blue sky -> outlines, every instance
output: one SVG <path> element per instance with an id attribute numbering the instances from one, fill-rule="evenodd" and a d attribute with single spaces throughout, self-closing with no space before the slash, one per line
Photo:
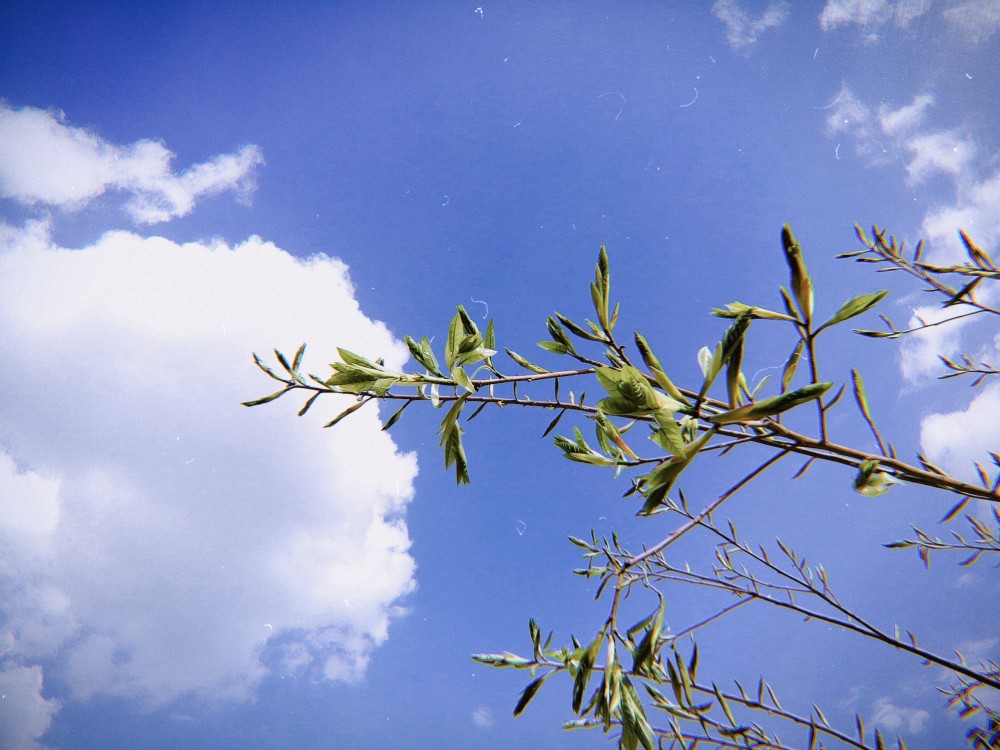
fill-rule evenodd
<path id="1" fill-rule="evenodd" d="M 725 328 L 707 312 L 735 299 L 774 306 L 784 276 L 778 230 L 790 221 L 807 252 L 822 310 L 855 293 L 891 288 L 884 310 L 898 322 L 938 312 L 905 281 L 833 258 L 857 247 L 851 223 L 882 224 L 909 241 L 925 236 L 932 258 L 960 260 L 959 226 L 991 252 L 1000 239 L 1000 4 L 996 0 L 718 3 L 339 2 L 174 4 L 5 2 L 0 12 L 0 581 L 0 746 L 16 750 L 142 748 L 606 747 L 600 734 L 567 733 L 570 685 L 553 681 L 520 719 L 509 717 L 525 675 L 490 671 L 468 659 L 474 651 L 526 651 L 529 616 L 564 639 L 590 634 L 601 622 L 589 586 L 570 574 L 580 557 L 565 537 L 617 529 L 634 548 L 666 534 L 662 521 L 640 521 L 612 477 L 565 462 L 541 434 L 551 414 L 485 413 L 466 430 L 473 485 L 457 489 L 436 448 L 439 414 L 413 409 L 387 435 L 370 408 L 326 432 L 319 427 L 339 409 L 329 398 L 300 420 L 287 400 L 249 411 L 238 405 L 268 390 L 249 353 L 309 344 L 304 367 L 321 374 L 340 346 L 405 366 L 404 335 L 443 337 L 456 304 L 496 319 L 499 343 L 556 367 L 535 345 L 552 310 L 584 318 L 597 247 L 607 245 L 626 328 L 639 328 L 681 382 L 697 377 L 696 352 Z M 910 521 L 931 527 L 953 500 L 905 486 L 874 502 L 853 493 L 849 474 L 820 466 L 793 486 L 784 474 L 740 496 L 728 511 L 761 544 L 780 536 L 826 565 L 841 596 L 884 624 L 907 624 L 935 649 L 998 658 L 997 581 L 986 563 L 966 570 L 943 558 L 926 572 L 913 554 L 879 546 L 908 533 Z M 918 748 L 958 746 L 964 728 L 934 689 L 946 676 L 814 624 L 747 607 L 701 635 L 703 665 L 719 682 L 767 675 L 787 702 L 817 703 L 848 727 L 855 711 Z M 823 368 L 841 383 L 859 363 L 884 429 L 906 456 L 920 450 L 961 475 L 1000 441 L 1000 388 L 937 382 L 937 353 L 997 357 L 997 329 L 973 323 L 898 343 L 831 334 Z M 757 333 L 746 359 L 748 377 L 782 366 L 789 342 Z M 681 589 L 673 593 L 667 621 L 679 631 L 714 605 Z M 707 501 L 724 483 L 710 462 L 684 486 Z M 842 443 L 870 439 L 847 408 L 830 425 Z M 682 550 L 693 562 L 711 559 L 705 543 Z"/>

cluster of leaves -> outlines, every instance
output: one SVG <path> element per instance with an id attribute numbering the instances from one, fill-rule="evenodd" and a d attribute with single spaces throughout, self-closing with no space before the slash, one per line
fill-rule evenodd
<path id="1" fill-rule="evenodd" d="M 782 248 L 791 281 L 780 289 L 781 312 L 736 301 L 713 313 L 732 322 L 716 345 L 697 352 L 703 379 L 689 388 L 674 383 L 642 334 L 632 336 L 641 361 L 633 361 L 615 335 L 621 305 L 612 303 L 608 255 L 602 246 L 590 291 L 596 319 L 578 323 L 557 312 L 545 322 L 549 338 L 538 343 L 543 350 L 574 361 L 570 369 L 549 370 L 508 349 L 504 350 L 523 373 L 506 375 L 497 368 L 494 324 L 482 334 L 462 307 L 451 320 L 441 366 L 427 337 L 404 339 L 422 371 L 399 372 L 343 349 L 328 378 L 301 374 L 302 347 L 290 361 L 276 352 L 283 376 L 254 359 L 283 389 L 246 405 L 266 403 L 295 390 L 309 394 L 301 415 L 322 394 L 344 394 L 354 399 L 328 426 L 373 401 L 402 402 L 382 428 L 388 430 L 414 401 L 445 410 L 438 432 L 447 468 L 454 466 L 458 484 L 471 481 L 461 427 L 488 406 L 516 406 L 557 411 L 544 434 L 552 434 L 567 413 L 591 421 L 597 439 L 589 444 L 578 424 L 570 436 L 554 434 L 555 445 L 568 460 L 627 474 L 630 480 L 627 494 L 640 497 L 639 516 L 679 516 L 681 523 L 656 545 L 632 555 L 616 539 L 570 540 L 583 550 L 588 565 L 577 574 L 599 579 L 598 598 L 609 594 L 609 614 L 593 638 L 556 648 L 531 624 L 532 655 L 482 654 L 473 657 L 484 664 L 528 670 L 534 675 L 514 709 L 518 715 L 554 674 L 567 674 L 573 683 L 571 707 L 579 718 L 566 727 L 598 727 L 617 736 L 619 747 L 629 750 L 661 746 L 788 747 L 765 725 L 781 719 L 805 733 L 811 748 L 830 738 L 859 749 L 885 746 L 878 730 L 869 739 L 860 716 L 851 735 L 831 727 L 818 707 L 805 716 L 784 710 L 763 678 L 755 695 L 739 686 L 734 694 L 697 679 L 697 647 L 684 658 L 678 640 L 747 603 L 760 602 L 844 629 L 949 670 L 959 682 L 947 693 L 963 715 L 985 714 L 986 725 L 974 729 L 969 738 L 987 737 L 997 717 L 978 691 L 1000 689 L 995 665 L 971 665 L 924 650 L 910 631 L 882 631 L 835 596 L 823 566 L 814 567 L 778 539 L 779 555 L 743 541 L 732 523 L 716 524 L 714 516 L 727 500 L 787 455 L 805 458 L 797 478 L 817 459 L 853 468 L 855 490 L 867 496 L 880 495 L 899 483 L 922 484 L 963 498 L 942 521 L 952 520 L 969 501 L 999 502 L 1000 470 L 992 480 L 981 466 L 979 484 L 963 482 L 918 455 L 916 464 L 903 461 L 877 427 L 860 372 L 853 371 L 851 386 L 860 415 L 871 430 L 880 451 L 872 453 L 831 441 L 826 417 L 848 388 L 820 379 L 816 343 L 823 332 L 870 311 L 887 295 L 882 291 L 852 296 L 824 319 L 815 317 L 815 289 L 799 243 L 788 226 L 782 230 Z M 677 484 L 684 472 L 701 456 L 711 451 L 729 452 L 751 445 L 768 448 L 771 457 L 695 513 Z M 773 395 L 764 395 L 766 379 L 751 391 L 741 368 L 752 322 L 791 327 L 794 342 Z M 659 587 L 674 583 L 727 592 L 736 602 L 671 637 L 664 635 L 664 598 Z M 906 261 L 894 242 L 876 229 L 876 239 L 856 257 L 878 261 L 936 280 L 941 273 L 962 273 L 976 277 L 962 289 L 936 287 L 954 304 L 973 304 L 976 285 L 995 270 L 985 253 L 976 249 L 979 274 Z M 916 529 L 917 539 L 892 542 L 889 547 L 915 547 L 926 564 L 930 550 L 967 550 L 966 565 L 1000 549 L 1000 534 L 972 513 L 965 514 L 976 538 L 944 542 Z M 696 528 L 716 537 L 714 560 L 709 570 L 672 564 L 668 548 Z M 656 610 L 630 627 L 619 622 L 620 603 L 635 586 L 656 596 Z M 572 392 L 563 397 L 561 383 L 593 379 L 605 395 L 593 406 Z M 783 415 L 804 407 L 814 409 L 818 422 L 815 436 L 791 428 Z M 521 396 L 519 386 L 551 384 L 551 398 Z M 474 405 L 474 411 L 463 421 L 463 410 Z M 662 720 L 650 721 L 653 710 Z"/>

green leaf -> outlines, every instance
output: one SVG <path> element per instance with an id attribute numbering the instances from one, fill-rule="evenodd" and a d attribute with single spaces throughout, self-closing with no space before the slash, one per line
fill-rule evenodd
<path id="1" fill-rule="evenodd" d="M 676 457 L 663 461 L 654 468 L 652 472 L 637 479 L 637 486 L 646 501 L 638 515 L 651 515 L 657 512 L 682 472 L 691 464 L 698 453 L 715 434 L 715 430 L 711 429 L 703 433 L 694 441 L 685 447 L 685 455 Z"/>
<path id="2" fill-rule="evenodd" d="M 658 426 L 652 433 L 650 437 L 657 445 L 675 456 L 682 456 L 686 455 L 685 441 L 679 424 L 668 414 L 662 415 L 658 413 L 656 417 Z"/>
<path id="3" fill-rule="evenodd" d="M 514 709 L 513 716 L 516 717 L 520 715 L 537 693 L 546 680 L 554 673 L 550 672 L 534 680 L 527 685 L 523 691 Z"/>
<path id="4" fill-rule="evenodd" d="M 475 389 L 465 370 L 459 366 L 453 366 L 451 372 L 452 378 L 457 384 L 471 394 Z"/>
<path id="5" fill-rule="evenodd" d="M 688 401 L 667 376 L 663 367 L 649 346 L 645 338 L 636 331 L 634 337 L 637 346 L 644 361 L 657 383 L 674 400 L 687 406 Z"/>
<path id="6" fill-rule="evenodd" d="M 634 367 L 625 364 L 619 369 L 608 367 L 597 367 L 595 373 L 602 386 L 610 396 L 599 402 L 598 407 L 607 414 L 622 416 L 640 416 L 649 415 L 661 410 L 667 410 L 673 413 L 682 410 L 685 405 L 654 389 L 644 375 Z"/>
<path id="7" fill-rule="evenodd" d="M 468 392 L 456 400 L 445 416 L 438 431 L 441 436 L 439 446 L 444 448 L 446 469 L 455 464 L 456 470 L 456 483 L 461 484 L 467 484 L 471 482 L 468 470 L 467 461 L 461 439 L 463 431 L 458 423 L 458 419 L 469 395 Z"/>
<path id="8" fill-rule="evenodd" d="M 731 359 L 741 360 L 744 336 L 751 320 L 749 312 L 745 310 L 739 314 L 726 332 L 709 359 L 704 353 L 704 348 L 699 353 L 699 360 L 705 377 L 703 385 L 699 393 L 699 399 L 706 395 L 715 381 L 722 368 L 729 363 Z"/>
<path id="9" fill-rule="evenodd" d="M 256 365 L 271 378 L 280 382 L 286 383 L 290 381 L 285 378 L 277 375 L 272 369 L 265 365 L 260 356 L 255 353 L 252 356 Z"/>
<path id="10" fill-rule="evenodd" d="M 280 397 L 290 390 L 293 390 L 289 387 L 287 387 L 268 395 L 251 401 L 242 402 L 242 406 L 251 407 L 267 403 Z"/>
<path id="11" fill-rule="evenodd" d="M 786 392 L 796 373 L 805 342 L 800 338 L 797 342 L 784 366 L 782 374 L 782 393 Z"/>
<path id="12" fill-rule="evenodd" d="M 450 322 L 448 334 L 445 345 L 445 366 L 448 371 L 452 369 L 459 351 L 460 346 L 465 334 L 464 328 L 462 324 L 462 317 L 460 313 L 456 313 Z"/>
<path id="13" fill-rule="evenodd" d="M 722 425 L 759 420 L 773 416 L 805 403 L 819 398 L 829 390 L 833 384 L 829 382 L 810 384 L 794 391 L 782 394 L 750 404 L 719 414 L 709 416 L 707 420 L 718 425 Z"/>
<path id="14" fill-rule="evenodd" d="M 404 410 L 410 405 L 411 401 L 406 401 L 381 427 L 381 431 L 387 431 L 397 422 L 402 415 Z"/>
<path id="15" fill-rule="evenodd" d="M 726 305 L 726 310 L 717 308 L 712 310 L 712 314 L 718 317 L 729 318 L 735 318 L 744 312 L 749 311 L 751 318 L 755 319 L 778 320 L 796 323 L 800 322 L 795 317 L 754 306 L 750 306 L 740 302 L 734 302 Z"/>
<path id="16" fill-rule="evenodd" d="M 317 391 L 307 400 L 297 414 L 297 416 L 304 416 L 312 405 L 321 394 L 322 396 L 322 392 Z"/>
<path id="17" fill-rule="evenodd" d="M 405 335 L 404 340 L 412 355 L 417 362 L 427 369 L 428 372 L 439 377 L 444 377 L 442 372 L 427 338 L 424 336 L 419 344 L 413 339 Z"/>
<path id="18" fill-rule="evenodd" d="M 548 331 L 553 341 L 563 345 L 568 352 L 575 353 L 572 341 L 558 321 L 551 317 L 548 317 L 546 322 Z"/>
<path id="19" fill-rule="evenodd" d="M 555 311 L 555 317 L 567 328 L 575 335 L 584 339 L 601 343 L 606 343 L 607 339 L 602 333 L 600 334 L 594 332 L 588 331 L 565 316 Z"/>
<path id="20" fill-rule="evenodd" d="M 606 247 L 602 245 L 600 249 L 597 267 L 595 273 L 595 282 L 591 284 L 591 294 L 598 320 L 603 330 L 611 330 L 612 326 L 609 315 L 610 301 L 610 283 L 609 264 Z"/>
<path id="21" fill-rule="evenodd" d="M 283 353 L 276 349 L 273 350 L 279 362 L 282 366 L 291 376 L 295 377 L 295 372 L 293 367 L 289 363 Z"/>
<path id="22" fill-rule="evenodd" d="M 600 651 L 602 637 L 600 633 L 580 656 L 579 667 L 574 682 L 572 706 L 574 712 L 579 714 L 588 682 L 590 678 L 594 664 Z"/>
<path id="23" fill-rule="evenodd" d="M 867 497 L 876 497 L 887 493 L 893 484 L 898 484 L 898 480 L 886 473 L 879 470 L 879 461 L 865 460 L 859 467 L 859 471 L 854 480 L 854 487 L 856 491 Z"/>
<path id="24" fill-rule="evenodd" d="M 789 225 L 785 224 L 782 230 L 782 242 L 786 260 L 790 270 L 791 282 L 791 290 L 794 295 L 803 319 L 808 327 L 812 319 L 813 311 L 813 285 L 806 266 L 801 248 Z"/>
<path id="25" fill-rule="evenodd" d="M 566 345 L 559 342 L 544 340 L 536 343 L 539 347 L 555 354 L 562 355 L 569 353 L 569 349 Z"/>
<path id="26" fill-rule="evenodd" d="M 616 466 L 618 461 L 596 451 L 587 444 L 578 427 L 574 427 L 575 442 L 563 436 L 556 436 L 554 440 L 556 446 L 563 451 L 565 458 L 574 461 L 599 466 Z"/>
<path id="27" fill-rule="evenodd" d="M 878 292 L 855 297 L 843 303 L 839 310 L 827 321 L 816 330 L 817 334 L 824 329 L 844 321 L 862 314 L 873 308 L 883 299 L 888 295 L 888 290 L 882 290 Z"/>
<path id="28" fill-rule="evenodd" d="M 494 321 L 491 319 L 488 324 L 484 338 L 484 348 L 492 352 L 485 358 L 488 365 L 492 368 L 492 364 L 491 357 L 496 353 L 495 330 Z"/>
<path id="29" fill-rule="evenodd" d="M 306 347 L 306 343 L 302 343 L 299 347 L 294 356 L 292 364 L 292 371 L 297 372 L 301 364 L 304 353 Z"/>
<path id="30" fill-rule="evenodd" d="M 537 374 L 545 374 L 549 372 L 548 370 L 530 362 L 512 350 L 505 348 L 505 352 L 518 364 L 522 367 Z"/>
<path id="31" fill-rule="evenodd" d="M 638 460 L 638 456 L 634 453 L 624 440 L 617 426 L 608 419 L 599 408 L 595 416 L 597 436 L 606 452 L 613 454 L 622 459 L 623 455 Z"/>
<path id="32" fill-rule="evenodd" d="M 457 305 L 457 311 L 460 318 L 461 318 L 463 331 L 465 335 L 475 335 L 479 333 L 478 328 L 472 318 L 468 314 L 463 305 Z"/>
<path id="33" fill-rule="evenodd" d="M 347 408 L 339 414 L 331 421 L 324 425 L 324 428 L 333 427 L 343 419 L 365 405 L 370 399 L 368 398 L 361 398 L 363 399 Z"/>

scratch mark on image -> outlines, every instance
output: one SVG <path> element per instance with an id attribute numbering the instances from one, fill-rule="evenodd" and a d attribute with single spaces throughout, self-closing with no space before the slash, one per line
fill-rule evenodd
<path id="1" fill-rule="evenodd" d="M 813 107 L 813 109 L 827 109 L 831 108 L 837 104 L 843 95 L 844 91 L 843 88 L 838 94 L 836 98 L 829 104 L 821 107 Z"/>
<path id="2" fill-rule="evenodd" d="M 655 157 L 650 159 L 650 160 L 647 164 L 644 169 L 644 171 L 647 171 L 652 164 L 654 163 L 655 159 Z"/>
<path id="3" fill-rule="evenodd" d="M 816 60 L 816 58 L 818 54 L 819 48 L 815 48 L 812 60 Z"/>
<path id="4" fill-rule="evenodd" d="M 835 156 L 838 161 L 840 159 L 839 154 L 839 149 L 841 144 L 838 143 L 835 149 Z"/>
<path id="5" fill-rule="evenodd" d="M 516 525 L 516 530 L 519 536 L 523 536 L 526 529 L 526 523 L 521 520 L 517 520 Z"/>
<path id="6" fill-rule="evenodd" d="M 627 101 L 626 97 L 622 93 L 618 91 L 614 91 L 612 92 L 605 92 L 597 96 L 601 98 L 605 96 L 611 96 L 616 95 L 620 97 L 622 101 L 622 109 L 619 110 L 615 118 L 616 122 L 624 111 L 624 105 Z"/>
<path id="7" fill-rule="evenodd" d="M 482 304 L 485 306 L 486 310 L 483 315 L 483 319 L 487 318 L 489 314 L 488 308 L 488 304 L 484 301 L 480 300 L 470 297 L 470 299 L 473 303 Z"/>
<path id="8" fill-rule="evenodd" d="M 445 202 L 440 205 L 445 206 L 450 202 L 450 198 L 448 195 L 444 195 Z"/>
<path id="9" fill-rule="evenodd" d="M 709 55 L 709 58 L 712 63 L 714 63 L 716 62 L 715 58 L 711 55 Z"/>
<path id="10" fill-rule="evenodd" d="M 474 12 L 480 15 L 481 19 L 483 18 L 483 8 L 481 7 L 477 7 Z"/>
<path id="11" fill-rule="evenodd" d="M 689 102 L 685 104 L 680 105 L 679 104 L 680 108 L 684 108 L 689 107 L 694 104 L 698 97 L 698 89 L 694 87 L 694 98 Z"/>
<path id="12" fill-rule="evenodd" d="M 514 127 L 512 128 L 516 128 L 522 124 L 523 120 L 520 120 L 512 126 Z"/>

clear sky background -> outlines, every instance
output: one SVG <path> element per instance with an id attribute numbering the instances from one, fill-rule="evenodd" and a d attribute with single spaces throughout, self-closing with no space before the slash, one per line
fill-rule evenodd
<path id="1" fill-rule="evenodd" d="M 528 651 L 529 616 L 563 640 L 590 636 L 602 621 L 566 536 L 618 530 L 633 548 L 667 532 L 663 519 L 641 521 L 610 475 L 567 463 L 541 434 L 551 413 L 485 413 L 466 430 L 473 485 L 457 489 L 436 448 L 439 413 L 414 408 L 386 435 L 373 408 L 323 432 L 341 402 L 322 399 L 304 419 L 290 400 L 247 411 L 238 403 L 269 391 L 249 354 L 308 343 L 304 369 L 322 374 L 339 346 L 404 366 L 403 335 L 443 337 L 456 303 L 496 319 L 499 343 L 555 368 L 559 362 L 535 347 L 551 309 L 582 319 L 598 247 L 607 244 L 625 329 L 640 328 L 681 383 L 697 378 L 696 352 L 725 329 L 708 311 L 736 299 L 773 306 L 785 277 L 778 230 L 790 221 L 807 252 L 822 311 L 857 293 L 892 288 L 883 309 L 900 324 L 935 305 L 909 283 L 833 257 L 858 247 L 851 223 L 884 225 L 910 242 L 925 236 L 932 259 L 960 261 L 959 225 L 990 252 L 1000 242 L 1000 4 L 994 0 L 771 2 L 523 2 L 71 3 L 8 0 L 0 8 L 0 740 L 10 750 L 605 747 L 602 736 L 559 729 L 571 717 L 569 682 L 552 682 L 519 720 L 509 716 L 526 675 L 492 671 L 469 660 L 473 651 Z M 930 528 L 954 500 L 906 486 L 874 501 L 852 493 L 850 473 L 818 466 L 793 486 L 791 463 L 731 504 L 743 534 L 767 545 L 777 535 L 825 565 L 840 596 L 882 624 L 911 626 L 933 650 L 998 658 L 996 570 L 941 558 L 926 572 L 915 555 L 879 546 L 908 534 L 910 521 Z M 747 608 L 701 634 L 703 669 L 720 682 L 766 675 L 794 709 L 818 701 L 832 721 L 850 726 L 855 711 L 918 748 L 958 747 L 964 728 L 934 689 L 946 676 L 838 633 L 769 611 Z M 859 364 L 885 431 L 907 457 L 919 450 L 962 475 L 1000 443 L 1000 385 L 939 384 L 936 354 L 963 351 L 997 361 L 997 328 L 979 323 L 897 343 L 831 334 L 823 374 L 842 383 Z M 782 364 L 791 344 L 755 324 L 745 369 L 756 380 Z M 710 613 L 719 602 L 671 591 L 668 622 L 676 632 Z M 733 476 L 712 460 L 684 481 L 689 497 L 705 503 Z M 846 406 L 831 425 L 836 439 L 872 448 L 860 421 Z M 683 548 L 694 565 L 711 563 L 705 543 Z"/>

